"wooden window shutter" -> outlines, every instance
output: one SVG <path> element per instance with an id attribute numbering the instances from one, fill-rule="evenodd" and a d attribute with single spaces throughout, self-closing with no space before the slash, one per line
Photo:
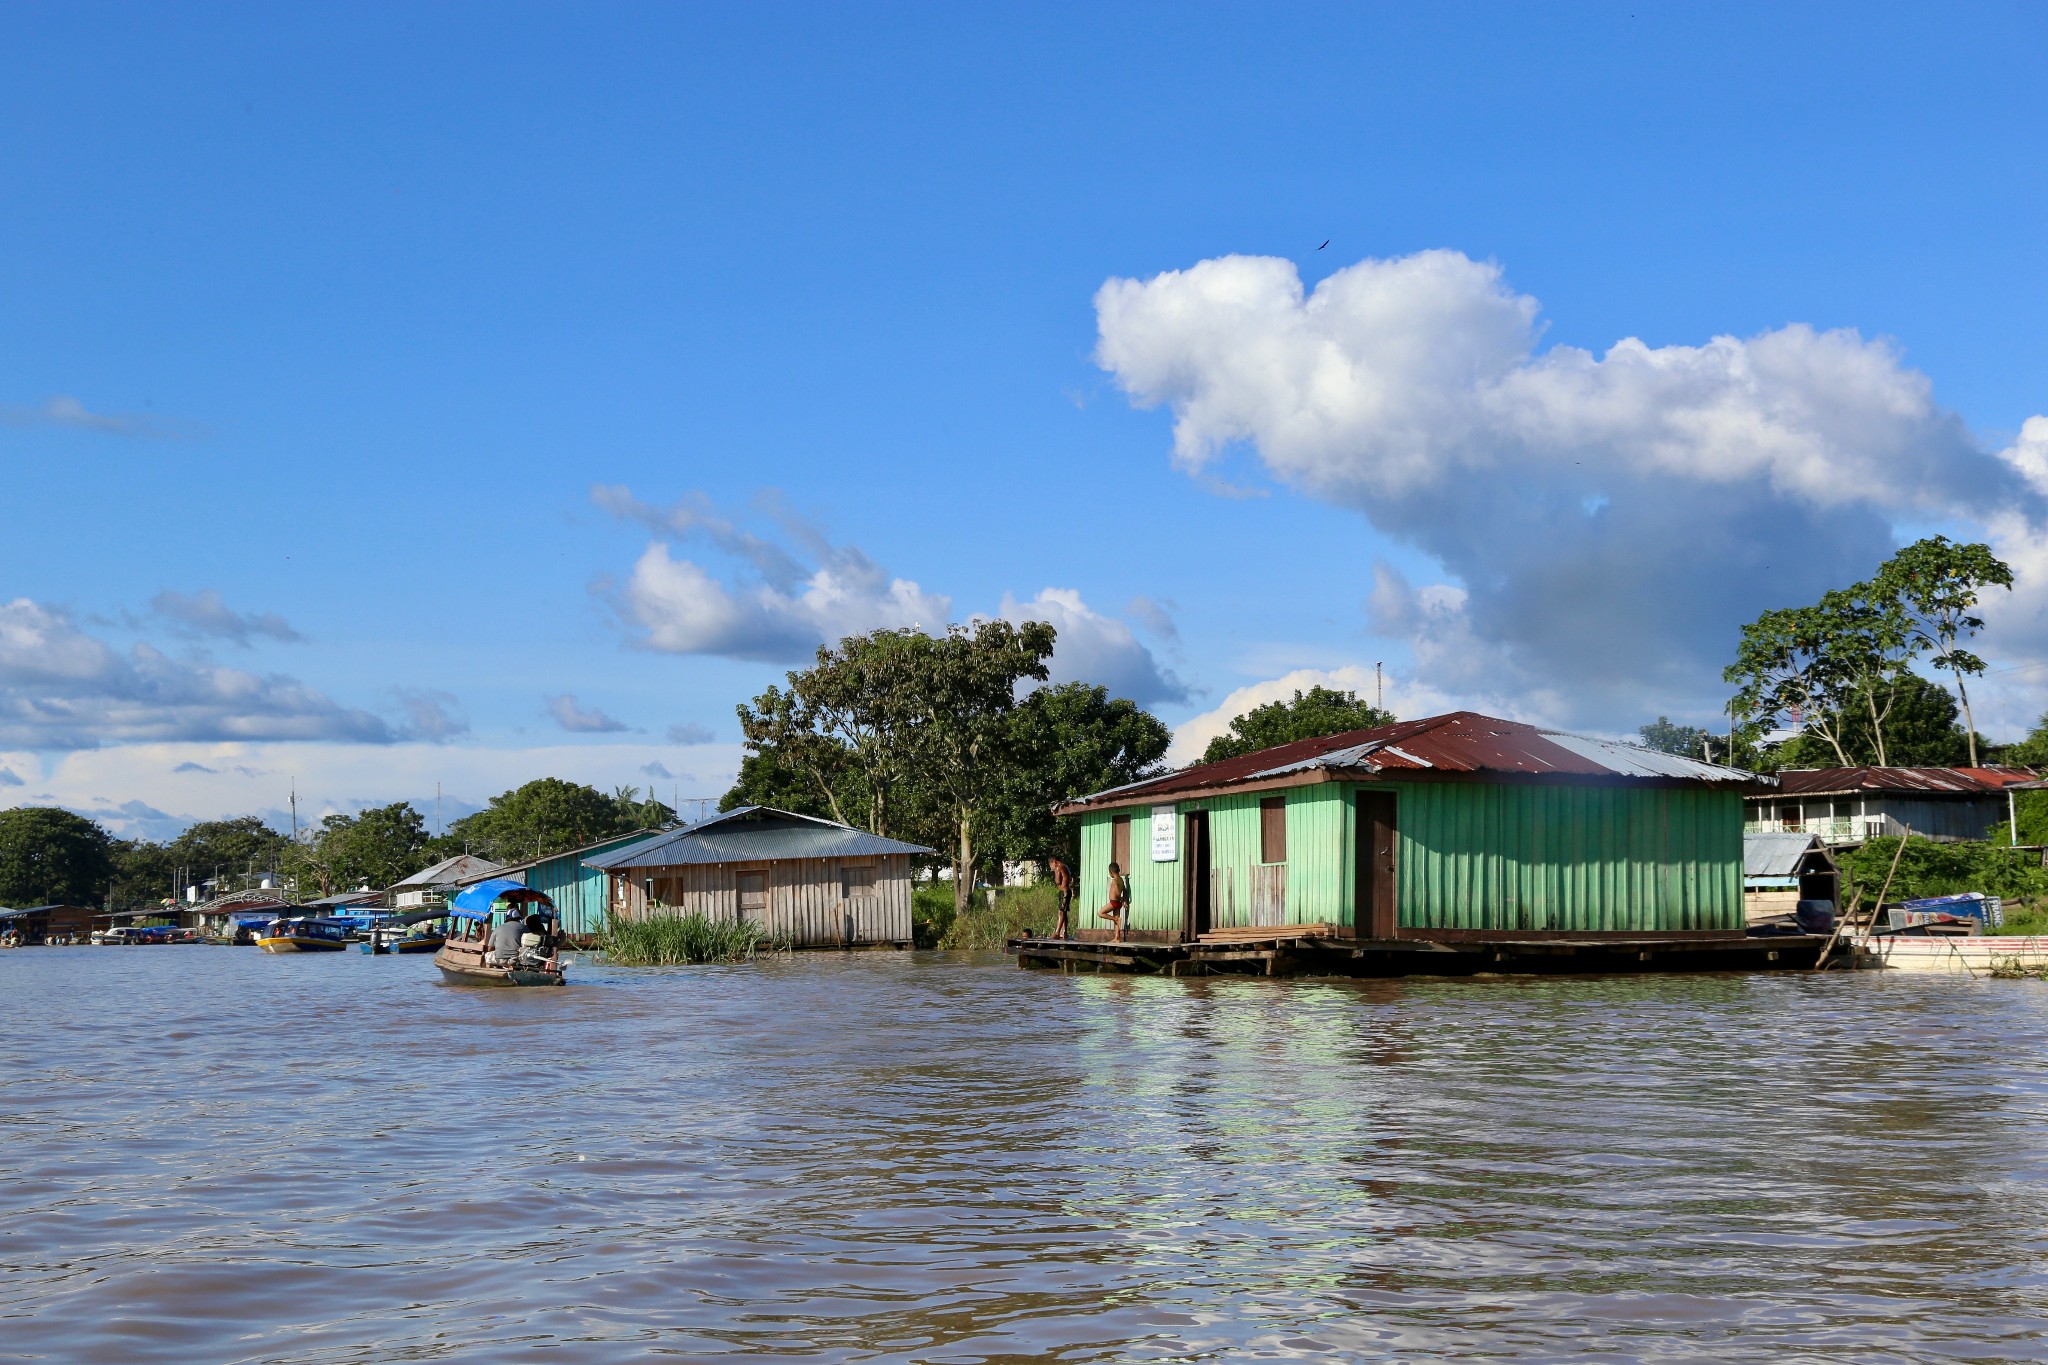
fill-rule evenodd
<path id="1" fill-rule="evenodd" d="M 1260 804 L 1261 840 L 1261 862 L 1268 864 L 1284 863 L 1287 859 L 1286 834 L 1286 801 L 1284 797 L 1261 799 Z"/>
<path id="2" fill-rule="evenodd" d="M 1118 816 L 1113 819 L 1111 829 L 1111 861 L 1115 862 L 1121 870 L 1127 873 L 1130 871 L 1131 823 L 1130 816 Z"/>

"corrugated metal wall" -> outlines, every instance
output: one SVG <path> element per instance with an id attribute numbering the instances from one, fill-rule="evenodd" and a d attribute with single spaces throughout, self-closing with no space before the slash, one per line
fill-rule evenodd
<path id="1" fill-rule="evenodd" d="M 633 869 L 608 879 L 622 915 L 637 918 L 647 912 L 645 887 L 650 879 L 661 911 L 731 921 L 738 915 L 737 876 L 743 872 L 765 871 L 769 874 L 768 905 L 760 923 L 773 934 L 787 937 L 792 947 L 834 947 L 846 945 L 850 917 L 853 944 L 911 943 L 911 868 L 908 854 L 854 859 L 802 859 Z M 874 867 L 874 895 L 845 896 L 843 867 Z"/>
<path id="2" fill-rule="evenodd" d="M 1742 929 L 1741 874 L 1742 799 L 1736 793 L 1707 790 L 1414 782 L 1389 785 L 1398 798 L 1399 922 L 1402 927 L 1513 931 L 1661 932 Z"/>
<path id="3" fill-rule="evenodd" d="M 1515 785 L 1475 782 L 1412 782 L 1375 785 L 1396 794 L 1400 839 L 1397 857 L 1399 924 L 1404 928 L 1613 932 L 1740 930 L 1744 923 L 1741 896 L 1742 799 L 1737 793 L 1698 789 Z M 1324 783 L 1288 789 L 1284 922 L 1354 924 L 1355 784 Z M 1210 798 L 1178 808 L 1209 810 L 1212 858 L 1211 923 L 1216 928 L 1254 925 L 1253 879 L 1260 867 L 1259 794 Z M 1132 811 L 1132 928 L 1178 933 L 1182 926 L 1182 863 L 1150 861 L 1150 807 Z M 1082 891 L 1076 928 L 1101 928 L 1113 811 L 1082 815 Z"/>
<path id="4" fill-rule="evenodd" d="M 606 908 L 608 885 L 606 874 L 600 870 L 582 866 L 582 860 L 637 842 L 650 836 L 641 833 L 546 860 L 511 875 L 529 887 L 547 894 L 559 913 L 564 931 L 571 934 L 594 934 L 600 929 Z"/>

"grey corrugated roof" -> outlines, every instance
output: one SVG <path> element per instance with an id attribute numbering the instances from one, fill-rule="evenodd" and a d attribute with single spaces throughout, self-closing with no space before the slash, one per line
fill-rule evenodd
<path id="1" fill-rule="evenodd" d="M 527 871 L 542 863 L 598 851 L 613 850 L 628 842 L 657 836 L 658 831 L 643 829 L 626 834 L 614 836 L 577 848 L 565 850 L 520 862 L 493 867 L 488 871 L 466 876 L 462 879 L 464 883 L 484 880 L 493 877 L 507 877 Z"/>
<path id="2" fill-rule="evenodd" d="M 1808 833 L 1784 832 L 1745 833 L 1743 837 L 1744 877 L 1788 877 L 1797 875 L 1797 869 L 1804 855 L 1816 842 L 1816 836 Z"/>
<path id="3" fill-rule="evenodd" d="M 493 873 L 499 870 L 498 864 L 473 854 L 464 854 L 445 859 L 395 883 L 394 887 L 447 885 Z"/>
<path id="4" fill-rule="evenodd" d="M 834 822 L 767 807 L 742 807 L 618 850 L 583 860 L 585 866 L 612 869 L 813 858 L 838 858 L 901 854 L 932 854 L 932 849 L 886 838 Z"/>

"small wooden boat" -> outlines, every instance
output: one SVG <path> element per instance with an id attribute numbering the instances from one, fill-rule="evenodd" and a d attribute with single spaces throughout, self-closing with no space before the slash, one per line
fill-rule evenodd
<path id="1" fill-rule="evenodd" d="M 498 987 L 562 986 L 566 983 L 559 956 L 554 907 L 546 895 L 508 878 L 493 878 L 462 890 L 449 900 L 445 909 L 455 929 L 435 953 L 434 962 L 446 982 L 460 985 Z M 537 912 L 547 925 L 542 933 L 523 933 L 519 951 L 509 953 L 494 947 L 494 927 L 528 918 Z"/>
<path id="2" fill-rule="evenodd" d="M 339 952 L 345 950 L 349 926 L 343 921 L 319 917 L 298 917 L 274 921 L 258 934 L 257 944 L 263 951 L 271 953 L 316 952 Z"/>

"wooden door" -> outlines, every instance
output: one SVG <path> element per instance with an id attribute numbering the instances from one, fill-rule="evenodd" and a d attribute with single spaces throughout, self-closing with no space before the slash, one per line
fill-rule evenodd
<path id="1" fill-rule="evenodd" d="M 743 923 L 764 924 L 766 919 L 768 904 L 768 874 L 764 871 L 747 871 L 736 874 L 737 904 L 737 920 Z"/>
<path id="2" fill-rule="evenodd" d="M 1211 857 L 1207 811 L 1189 811 L 1184 814 L 1181 852 L 1184 875 L 1183 897 L 1184 913 L 1183 935 L 1186 940 L 1192 941 L 1209 932 L 1213 926 Z"/>
<path id="3" fill-rule="evenodd" d="M 1356 798 L 1356 819 L 1354 931 L 1359 937 L 1390 938 L 1397 936 L 1396 859 L 1397 836 L 1396 797 L 1388 792 L 1359 791 Z"/>

